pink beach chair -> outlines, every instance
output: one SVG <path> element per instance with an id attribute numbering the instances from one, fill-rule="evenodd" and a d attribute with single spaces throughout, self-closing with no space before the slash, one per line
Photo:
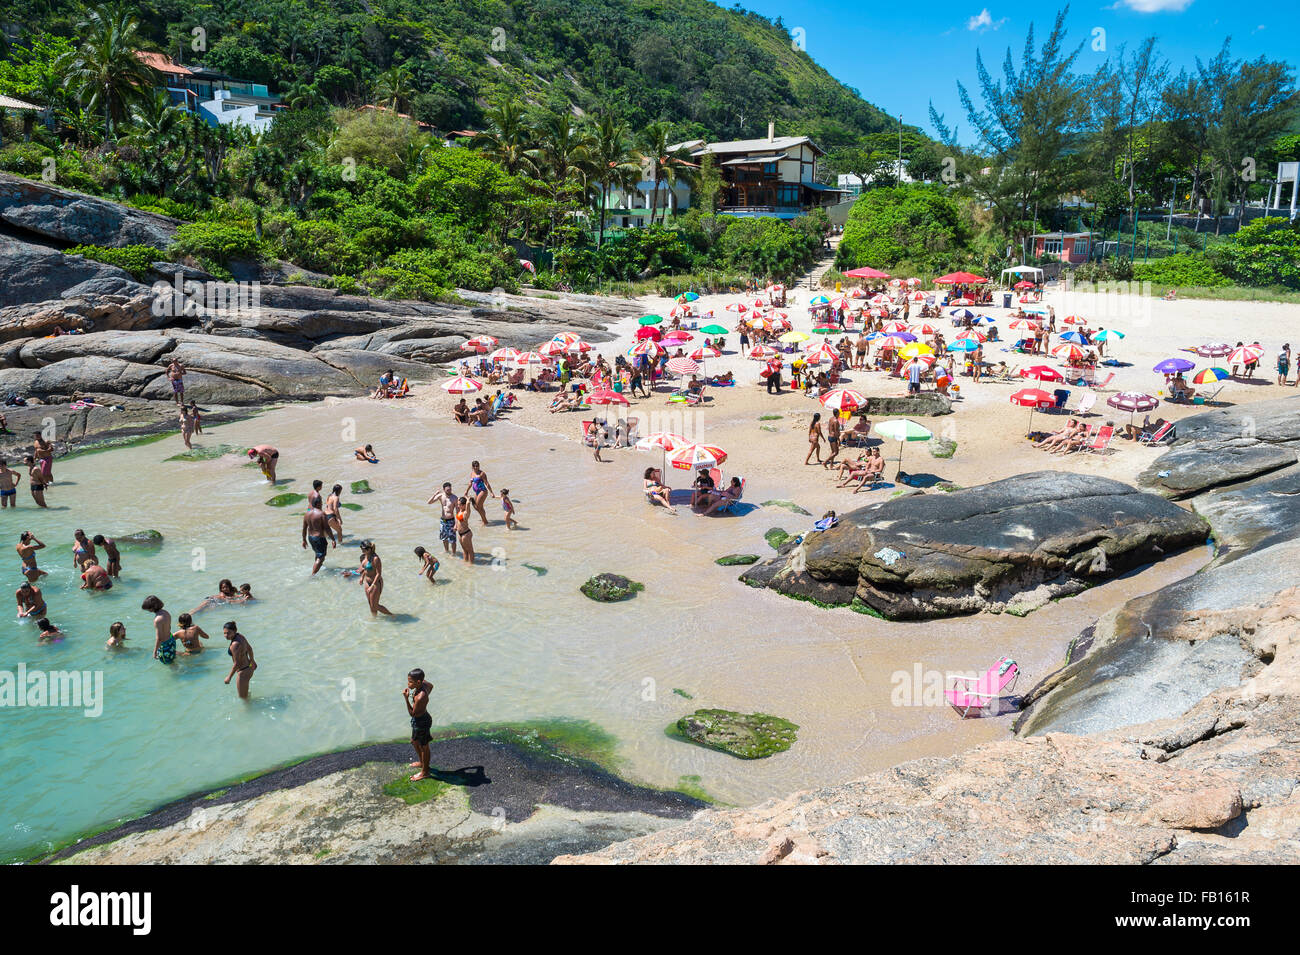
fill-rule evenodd
<path id="1" fill-rule="evenodd" d="M 973 709 L 982 712 L 989 708 L 990 704 L 999 699 L 1002 692 L 1013 690 L 1019 674 L 1019 666 L 1013 659 L 1003 656 L 979 678 L 952 676 L 955 686 L 945 691 L 945 699 L 966 718 Z"/>

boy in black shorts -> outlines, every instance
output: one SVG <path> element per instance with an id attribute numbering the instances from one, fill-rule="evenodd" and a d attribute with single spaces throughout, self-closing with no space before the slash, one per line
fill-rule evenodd
<path id="1" fill-rule="evenodd" d="M 408 683 L 403 693 L 412 728 L 411 741 L 418 758 L 408 765 L 418 768 L 418 772 L 409 777 L 412 782 L 430 778 L 430 748 L 432 716 L 426 711 L 432 686 L 425 679 L 423 669 L 416 668 L 408 673 Z"/>

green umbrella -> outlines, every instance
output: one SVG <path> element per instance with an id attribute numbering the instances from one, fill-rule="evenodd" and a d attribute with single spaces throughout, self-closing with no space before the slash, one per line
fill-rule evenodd
<path id="1" fill-rule="evenodd" d="M 663 317 L 658 315 L 645 315 L 638 319 L 638 324 L 642 326 L 656 325 L 664 321 Z"/>
<path id="2" fill-rule="evenodd" d="M 728 333 L 728 329 L 718 324 L 712 324 L 699 329 L 699 331 L 705 334 L 712 335 L 722 335 Z"/>
<path id="3" fill-rule="evenodd" d="M 901 466 L 903 446 L 904 442 L 925 441 L 932 439 L 932 432 L 915 422 L 907 419 L 881 422 L 874 427 L 877 433 L 891 440 L 900 441 L 900 447 L 896 480 L 901 473 Z"/>

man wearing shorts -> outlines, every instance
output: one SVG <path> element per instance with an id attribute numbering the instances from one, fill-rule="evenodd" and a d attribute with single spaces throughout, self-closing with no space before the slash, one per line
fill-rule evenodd
<path id="1" fill-rule="evenodd" d="M 919 359 L 913 358 L 907 367 L 908 387 L 908 391 L 909 395 L 915 395 L 921 393 L 921 378 L 925 367 Z"/>
<path id="2" fill-rule="evenodd" d="M 304 516 L 302 526 L 302 546 L 305 550 L 310 542 L 315 558 L 311 572 L 313 576 L 318 572 L 325 559 L 327 551 L 327 541 L 336 547 L 338 542 L 325 514 L 318 503 L 313 503 Z"/>
<path id="3" fill-rule="evenodd" d="M 445 552 L 453 556 L 457 556 L 457 537 L 454 524 L 456 498 L 450 482 L 444 482 L 442 489 L 430 498 L 427 503 L 431 504 L 436 501 L 440 502 L 440 520 L 439 539 L 443 544 Z"/>
<path id="4" fill-rule="evenodd" d="M 408 682 L 403 694 L 411 725 L 411 741 L 418 759 L 410 763 L 411 767 L 417 768 L 418 772 L 410 776 L 410 781 L 418 781 L 430 777 L 430 749 L 432 716 L 426 711 L 432 686 L 426 680 L 422 669 L 416 668 L 408 673 Z"/>
<path id="5" fill-rule="evenodd" d="M 183 404 L 184 387 L 183 380 L 185 369 L 182 363 L 177 359 L 173 358 L 168 365 L 166 374 L 171 384 L 174 396 L 178 403 Z"/>
<path id="6" fill-rule="evenodd" d="M 0 458 L 0 508 L 16 507 L 17 486 L 21 479 L 21 473 L 8 469 L 6 459 Z"/>

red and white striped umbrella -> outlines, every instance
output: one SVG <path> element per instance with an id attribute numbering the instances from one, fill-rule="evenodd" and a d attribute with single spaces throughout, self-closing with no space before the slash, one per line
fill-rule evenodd
<path id="1" fill-rule="evenodd" d="M 537 345 L 536 353 L 544 357 L 554 357 L 563 354 L 566 350 L 568 346 L 565 342 L 554 340 Z"/>
<path id="2" fill-rule="evenodd" d="M 669 312 L 669 317 L 671 318 L 687 316 L 691 313 L 691 309 L 689 305 L 675 305 Z"/>
<path id="3" fill-rule="evenodd" d="M 913 287 L 918 286 L 922 283 L 920 279 L 914 277 L 906 279 L 906 283 L 909 287 Z"/>
<path id="4" fill-rule="evenodd" d="M 891 300 L 888 296 L 881 294 L 876 294 L 868 299 L 868 304 L 878 307 L 883 306 L 887 306 L 891 304 Z"/>
<path id="5" fill-rule="evenodd" d="M 712 467 L 723 463 L 727 457 L 727 453 L 719 447 L 701 444 L 690 444 L 669 452 L 668 460 L 673 468 L 681 470 L 690 470 L 701 467 Z"/>
<path id="6" fill-rule="evenodd" d="M 1234 349 L 1230 344 L 1221 342 L 1203 344 L 1195 349 L 1195 353 L 1203 357 L 1224 357 L 1230 355 Z"/>
<path id="7" fill-rule="evenodd" d="M 692 444 L 687 438 L 679 434 L 671 432 L 657 431 L 648 434 L 636 443 L 637 448 L 645 450 L 652 450 L 671 451 Z"/>
<path id="8" fill-rule="evenodd" d="M 462 350 L 484 353 L 495 347 L 498 343 L 498 339 L 490 336 L 477 336 L 466 341 L 460 346 Z"/>
<path id="9" fill-rule="evenodd" d="M 1086 320 L 1082 317 L 1075 315 L 1068 315 L 1063 320 L 1064 324 L 1076 325 L 1075 324 L 1081 325 L 1086 324 Z"/>
<path id="10" fill-rule="evenodd" d="M 757 298 L 748 304 L 751 309 L 762 309 L 768 307 L 769 303 L 761 298 Z"/>
<path id="11" fill-rule="evenodd" d="M 762 345 L 755 345 L 749 352 L 747 356 L 749 359 L 765 361 L 780 354 L 776 349 L 770 346 Z"/>
<path id="12" fill-rule="evenodd" d="M 700 365 L 690 358 L 684 356 L 671 359 L 667 364 L 667 370 L 675 374 L 684 376 L 697 373 L 700 369 Z"/>
<path id="13" fill-rule="evenodd" d="M 965 297 L 962 297 L 952 300 L 948 304 L 951 306 L 968 306 L 974 304 L 973 300 Z"/>
<path id="14" fill-rule="evenodd" d="M 1040 327 L 1040 323 L 1035 320 L 1026 318 L 1018 318 L 1011 321 L 1008 326 L 1010 329 L 1027 332 L 1034 332 L 1038 331 Z"/>
<path id="15" fill-rule="evenodd" d="M 832 360 L 839 358 L 839 351 L 824 339 L 812 341 L 804 347 L 805 358 L 810 361 L 816 362 L 823 359 Z"/>
<path id="16" fill-rule="evenodd" d="M 748 307 L 746 304 L 733 302 L 724 306 L 725 310 L 735 312 L 743 313 L 747 311 Z"/>
<path id="17" fill-rule="evenodd" d="M 444 390 L 452 394 L 459 394 L 478 391 L 484 387 L 483 383 L 475 378 L 459 375 L 440 385 Z"/>
<path id="18" fill-rule="evenodd" d="M 771 284 L 765 288 L 765 291 L 769 293 L 783 291 L 785 290 L 785 286 L 782 284 Z"/>
<path id="19" fill-rule="evenodd" d="M 891 335 L 910 331 L 908 324 L 904 322 L 895 320 L 884 324 L 881 330 L 886 334 Z"/>
<path id="20" fill-rule="evenodd" d="M 1067 360 L 1076 360 L 1084 357 L 1085 351 L 1076 344 L 1071 342 L 1064 342 L 1053 347 L 1051 351 L 1054 356 Z"/>
<path id="21" fill-rule="evenodd" d="M 923 322 L 911 326 L 908 330 L 913 334 L 919 337 L 931 337 L 939 333 L 939 329 L 927 322 Z"/>
<path id="22" fill-rule="evenodd" d="M 514 360 L 516 364 L 526 365 L 541 364 L 549 360 L 546 356 L 535 351 L 520 352 Z"/>
<path id="23" fill-rule="evenodd" d="M 1248 345 L 1235 349 L 1228 357 L 1229 363 L 1234 365 L 1239 364 L 1244 365 L 1259 361 L 1265 352 L 1262 347 L 1254 345 Z"/>
<path id="24" fill-rule="evenodd" d="M 517 349 L 510 347 L 503 347 L 493 352 L 489 355 L 489 359 L 494 363 L 501 362 L 511 362 L 516 361 L 520 353 Z"/>
<path id="25" fill-rule="evenodd" d="M 902 286 L 903 280 L 897 278 L 893 278 L 888 283 L 891 287 L 898 288 Z"/>
<path id="26" fill-rule="evenodd" d="M 662 354 L 664 350 L 658 343 L 647 339 L 639 342 L 628 350 L 626 354 L 631 357 L 645 356 L 651 358 L 655 358 Z"/>
<path id="27" fill-rule="evenodd" d="M 927 297 L 926 293 L 919 291 L 908 293 L 907 297 L 910 301 L 918 303 L 927 301 Z"/>
<path id="28" fill-rule="evenodd" d="M 833 411 L 855 411 L 867 404 L 868 398 L 860 392 L 846 388 L 837 388 L 829 391 L 819 399 L 824 406 Z"/>
<path id="29" fill-rule="evenodd" d="M 584 340 L 579 340 L 566 346 L 564 351 L 569 354 L 579 354 L 586 353 L 592 350 L 594 346 Z"/>
<path id="30" fill-rule="evenodd" d="M 723 355 L 719 350 L 713 347 L 699 347 L 690 353 L 689 357 L 697 362 L 712 358 L 718 358 Z"/>
<path id="31" fill-rule="evenodd" d="M 629 405 L 629 399 L 621 393 L 606 389 L 602 389 L 590 393 L 587 397 L 587 403 L 591 405 L 609 405 L 614 404 L 625 405 Z"/>
<path id="32" fill-rule="evenodd" d="M 877 349 L 896 350 L 900 349 L 911 343 L 907 339 L 894 335 L 889 335 L 876 340 Z"/>
<path id="33" fill-rule="evenodd" d="M 974 329 L 967 329 L 959 333 L 955 336 L 955 340 L 961 340 L 972 339 L 981 342 L 987 341 L 987 336 L 979 331 Z"/>

